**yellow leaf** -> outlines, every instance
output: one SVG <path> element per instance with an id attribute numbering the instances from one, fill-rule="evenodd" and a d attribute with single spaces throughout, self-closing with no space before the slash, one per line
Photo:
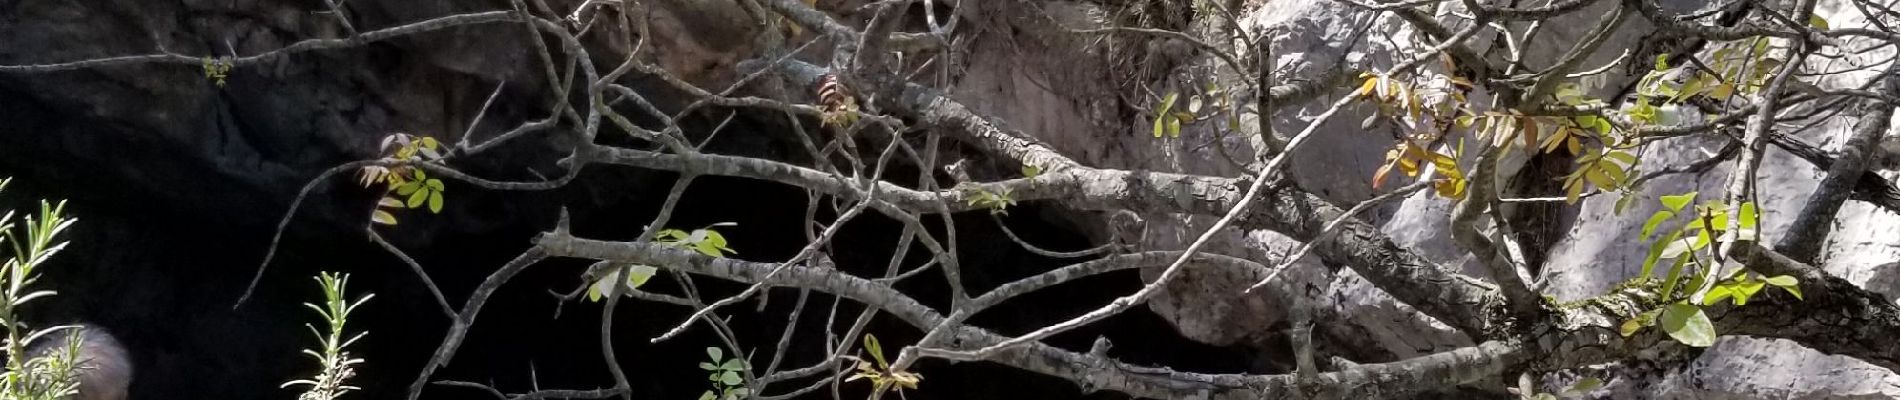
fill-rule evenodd
<path id="1" fill-rule="evenodd" d="M 1361 86 L 1355 93 L 1355 95 L 1360 96 L 1370 97 L 1373 93 L 1378 83 L 1377 79 L 1366 79 Z"/>
<path id="2" fill-rule="evenodd" d="M 1710 92 L 1710 96 L 1718 100 L 1727 100 L 1732 96 L 1735 89 L 1734 85 L 1729 83 L 1722 83 Z"/>
<path id="3" fill-rule="evenodd" d="M 1576 135 L 1572 135 L 1567 138 L 1567 143 L 1569 151 L 1573 154 L 1583 154 L 1580 141 L 1574 136 Z"/>
<path id="4" fill-rule="evenodd" d="M 1559 144 L 1563 143 L 1566 137 L 1572 134 L 1571 128 L 1566 127 L 1562 127 L 1554 133 L 1543 140 L 1542 146 L 1544 154 L 1554 152 Z"/>
<path id="5" fill-rule="evenodd" d="M 1408 158 L 1421 159 L 1428 159 L 1431 157 L 1432 153 L 1415 143 L 1409 140 L 1408 140 L 1401 145 L 1405 152 L 1405 156 Z"/>
<path id="6" fill-rule="evenodd" d="M 1641 322 L 1637 319 L 1633 319 L 1627 320 L 1622 323 L 1619 328 L 1619 333 L 1624 337 L 1630 337 L 1642 328 Z"/>
<path id="7" fill-rule="evenodd" d="M 1604 157 L 1619 161 L 1624 165 L 1631 165 L 1635 164 L 1636 160 L 1635 156 L 1632 155 L 1625 151 L 1617 150 L 1605 153 Z"/>
<path id="8" fill-rule="evenodd" d="M 1455 199 L 1463 197 L 1468 181 L 1460 178 L 1443 178 L 1434 180 L 1434 189 L 1437 194 L 1442 197 Z"/>
<path id="9" fill-rule="evenodd" d="M 1386 77 L 1380 75 L 1377 79 L 1379 83 L 1379 86 L 1377 90 L 1378 96 L 1381 100 L 1387 102 L 1391 101 L 1393 95 L 1397 85 Z"/>
<path id="10" fill-rule="evenodd" d="M 1387 175 L 1396 164 L 1398 160 L 1394 160 L 1385 164 L 1376 170 L 1372 178 L 1373 179 L 1371 187 L 1376 190 L 1380 188 Z"/>
<path id="11" fill-rule="evenodd" d="M 1451 198 L 1457 195 L 1458 188 L 1454 185 L 1452 180 L 1446 179 L 1442 179 L 1434 182 L 1434 189 L 1437 194 L 1442 197 Z"/>
<path id="12" fill-rule="evenodd" d="M 1708 81 L 1703 74 L 1698 74 L 1682 86 L 1679 90 L 1672 98 L 1671 102 L 1679 102 L 1684 99 L 1693 97 L 1703 91 Z"/>
<path id="13" fill-rule="evenodd" d="M 1604 188 L 1611 189 L 1620 188 L 1627 179 L 1627 172 L 1620 166 L 1613 163 L 1601 163 L 1599 170 L 1603 172 L 1610 183 Z"/>
<path id="14" fill-rule="evenodd" d="M 1615 182 L 1611 180 L 1609 176 L 1600 168 L 1589 168 L 1585 170 L 1585 176 L 1592 184 L 1601 189 L 1606 189 L 1615 187 Z"/>
<path id="15" fill-rule="evenodd" d="M 1413 118 L 1419 118 L 1423 113 L 1422 105 L 1423 101 L 1417 94 L 1416 91 L 1408 91 L 1410 95 L 1408 102 L 1408 110 Z"/>
<path id="16" fill-rule="evenodd" d="M 1580 197 L 1583 190 L 1583 182 L 1579 179 L 1574 179 L 1566 182 L 1567 191 L 1566 200 L 1566 204 L 1575 204 Z"/>
<path id="17" fill-rule="evenodd" d="M 1458 166 L 1456 159 L 1444 154 L 1438 153 L 1431 153 L 1430 161 L 1439 169 L 1450 170 L 1456 172 Z"/>

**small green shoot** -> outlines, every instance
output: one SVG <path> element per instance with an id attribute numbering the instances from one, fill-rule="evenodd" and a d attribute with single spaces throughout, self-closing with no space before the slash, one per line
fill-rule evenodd
<path id="1" fill-rule="evenodd" d="M 302 352 L 316 359 L 319 367 L 317 375 L 311 379 L 303 379 L 286 382 L 279 387 L 307 386 L 306 391 L 298 396 L 298 400 L 334 400 L 349 392 L 360 388 L 348 385 L 344 382 L 355 376 L 354 366 L 365 361 L 352 355 L 345 349 L 362 338 L 368 333 L 362 332 L 344 339 L 345 325 L 350 314 L 375 295 L 367 294 L 354 301 L 345 300 L 348 279 L 348 275 L 323 272 L 316 279 L 325 296 L 325 302 L 321 305 L 309 303 L 305 304 L 325 320 L 327 329 L 321 332 L 313 325 L 306 324 L 313 335 L 317 337 L 321 350 L 306 349 Z"/>

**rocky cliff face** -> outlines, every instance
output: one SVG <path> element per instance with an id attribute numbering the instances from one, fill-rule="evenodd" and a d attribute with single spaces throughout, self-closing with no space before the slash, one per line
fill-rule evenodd
<path id="1" fill-rule="evenodd" d="M 1281 351 L 1266 339 L 1298 296 L 1311 296 L 1331 305 L 1319 323 L 1330 340 L 1351 345 L 1332 351 L 1364 360 L 1414 356 L 1470 344 L 1450 330 L 1397 303 L 1345 270 L 1335 274 L 1312 259 L 1295 263 L 1274 292 L 1249 296 L 1234 290 L 1262 278 L 1254 271 L 1197 270 L 1151 306 L 1186 336 L 1211 343 L 1257 343 L 1268 352 Z M 1241 174 L 1229 157 L 1248 162 L 1253 151 L 1244 137 L 1257 131 L 1250 120 L 1235 132 L 1218 123 L 1191 124 L 1179 139 L 1158 139 L 1148 136 L 1149 117 L 1133 111 L 1099 117 L 1117 98 L 1113 87 L 1058 84 L 1035 86 L 995 84 L 1040 76 L 1066 80 L 1107 77 L 1106 72 L 1079 78 L 1073 67 L 1053 67 L 1011 59 L 1009 68 L 973 69 L 959 93 L 966 102 L 983 104 L 1087 163 L 1106 167 L 1176 171 L 1229 176 Z M 1900 376 L 1856 360 L 1822 354 L 1788 342 L 1729 337 L 1683 366 L 1613 365 L 1612 398 L 1827 398 L 1900 396 Z M 1634 238 L 1660 196 L 1695 191 L 1720 194 L 1728 177 L 1719 171 L 1667 177 L 1645 184 L 1625 214 L 1613 213 L 1615 196 L 1598 196 L 1564 208 L 1552 223 L 1561 227 L 1538 277 L 1562 301 L 1596 295 L 1638 273 L 1647 247 Z M 1344 38 L 1375 16 L 1337 2 L 1282 1 L 1250 2 L 1241 24 L 1270 36 L 1284 79 L 1312 79 L 1338 67 L 1354 73 L 1393 65 L 1378 43 L 1347 48 Z M 1332 120 L 1291 160 L 1293 177 L 1305 188 L 1346 206 L 1379 194 L 1370 181 L 1393 137 L 1378 129 L 1367 130 L 1358 123 L 1375 111 L 1362 106 Z M 1856 201 L 1843 210 L 1826 246 L 1828 271 L 1894 297 L 1892 262 L 1900 256 L 1900 216 Z M 1486 276 L 1452 241 L 1449 227 L 1450 201 L 1422 192 L 1369 214 L 1401 245 L 1416 249 L 1435 262 L 1466 266 L 1466 274 Z M 1797 157 L 1777 150 L 1768 152 L 1760 185 L 1766 232 L 1787 226 L 1823 173 Z M 1155 91 L 1197 92 L 1205 83 L 1172 77 L 1208 75 L 1228 89 L 1240 79 L 1209 56 L 1173 62 L 1178 66 L 1143 82 Z M 1231 233 L 1217 242 L 1216 251 L 1262 260 L 1280 260 L 1296 243 L 1271 232 Z M 1535 68 L 1554 59 L 1589 28 L 1589 21 L 1548 20 L 1524 60 Z M 1640 156 L 1647 169 L 1686 165 L 1719 151 L 1720 143 L 1679 138 L 1648 147 Z M 1271 126 L 1283 139 L 1297 132 L 1346 89 L 1342 88 L 1313 101 L 1285 105 Z M 1151 220 L 1150 247 L 1183 248 L 1212 220 Z M 1830 148 L 1844 139 L 1858 119 L 1845 112 L 1800 139 Z M 1648 39 L 1653 27 L 1636 20 L 1612 34 L 1604 49 L 1626 48 Z M 1819 14 L 1838 25 L 1864 23 L 1857 12 L 1824 1 Z M 1606 97 L 1637 77 L 1618 70 L 1590 91 Z M 1399 21 L 1377 20 L 1370 29 L 1401 39 L 1418 34 Z M 1836 84 L 1866 82 L 1880 67 L 1825 78 Z M 1834 61 L 1846 65 L 1880 64 L 1889 51 Z M 1604 50 L 1582 63 L 1592 68 L 1613 62 L 1620 54 Z M 1665 9 L 1693 10 L 1701 3 L 1664 1 Z M 1613 5 L 1605 1 L 1580 14 L 1593 18 Z M 1113 65 L 1112 53 L 1098 52 L 1095 65 Z M 1072 11 L 1074 15 L 1102 15 L 1103 9 Z M 1444 17 L 1447 26 L 1457 26 L 1455 17 Z"/>

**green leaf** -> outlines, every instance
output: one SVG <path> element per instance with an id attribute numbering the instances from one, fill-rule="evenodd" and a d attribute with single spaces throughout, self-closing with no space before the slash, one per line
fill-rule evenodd
<path id="1" fill-rule="evenodd" d="M 1643 226 L 1639 237 L 1643 239 L 1649 238 L 1650 236 L 1660 224 L 1673 217 L 1676 213 L 1666 210 L 1659 210 L 1651 216 Z"/>
<path id="2" fill-rule="evenodd" d="M 590 301 L 597 302 L 603 297 L 611 296 L 618 293 L 616 286 L 614 286 L 618 281 L 618 271 L 615 271 L 600 279 L 592 283 L 589 287 L 588 295 Z"/>
<path id="3" fill-rule="evenodd" d="M 707 347 L 706 352 L 709 356 L 710 359 L 716 362 L 723 359 L 723 350 L 718 347 Z"/>
<path id="4" fill-rule="evenodd" d="M 406 206 L 409 208 L 419 208 L 428 198 L 431 191 L 425 190 L 419 190 L 410 194 L 406 202 Z"/>
<path id="5" fill-rule="evenodd" d="M 1671 240 L 1663 250 L 1659 258 L 1664 259 L 1672 259 L 1681 258 L 1686 254 L 1698 247 L 1693 243 L 1682 240 Z"/>
<path id="6" fill-rule="evenodd" d="M 378 209 L 372 211 L 372 222 L 387 225 L 396 225 L 398 220 L 390 213 L 386 211 Z"/>
<path id="7" fill-rule="evenodd" d="M 1679 91 L 1672 97 L 1671 102 L 1679 102 L 1683 99 L 1693 96 L 1704 90 L 1708 82 L 1708 79 L 1703 79 L 1703 75 L 1697 73 L 1696 77 L 1683 84 Z"/>
<path id="8" fill-rule="evenodd" d="M 439 214 L 443 206 L 443 195 L 438 191 L 429 191 L 428 206 L 431 212 Z"/>
<path id="9" fill-rule="evenodd" d="M 1780 287 L 1798 286 L 1798 282 L 1797 278 L 1785 275 L 1780 275 L 1778 276 L 1768 277 L 1764 278 L 1764 282 Z"/>
<path id="10" fill-rule="evenodd" d="M 1026 165 L 1022 167 L 1022 173 L 1025 178 L 1033 178 L 1041 175 L 1042 169 L 1036 166 L 1030 165 Z"/>
<path id="11" fill-rule="evenodd" d="M 717 396 L 713 392 L 709 390 L 702 393 L 698 400 L 715 400 Z"/>
<path id="12" fill-rule="evenodd" d="M 1718 204 L 1713 206 L 1707 211 L 1710 219 L 1709 224 L 1713 229 L 1720 231 L 1728 230 L 1730 226 L 1730 213 L 1723 207 Z"/>
<path id="13" fill-rule="evenodd" d="M 734 357 L 723 363 L 719 368 L 728 371 L 741 371 L 744 369 L 743 362 L 740 358 Z"/>
<path id="14" fill-rule="evenodd" d="M 683 231 L 676 229 L 664 229 L 656 234 L 656 238 L 659 240 L 674 241 L 684 240 L 688 235 Z"/>
<path id="15" fill-rule="evenodd" d="M 1761 291 L 1765 286 L 1764 282 L 1757 280 L 1748 280 L 1734 284 L 1734 290 L 1735 294 L 1734 299 L 1734 305 L 1741 306 L 1746 304 L 1748 300 Z"/>
<path id="16" fill-rule="evenodd" d="M 865 333 L 863 340 L 864 348 L 873 358 L 881 369 L 889 368 L 882 353 L 881 345 L 873 334 Z"/>
<path id="17" fill-rule="evenodd" d="M 656 274 L 658 268 L 647 265 L 634 265 L 627 268 L 627 284 L 629 288 L 638 288 L 647 283 L 650 278 Z"/>
<path id="18" fill-rule="evenodd" d="M 1603 386 L 1605 382 L 1595 377 L 1586 377 L 1564 390 L 1563 395 L 1569 397 L 1580 396 Z"/>
<path id="19" fill-rule="evenodd" d="M 419 182 L 411 181 L 398 186 L 396 189 L 397 194 L 407 196 L 421 189 L 423 185 Z"/>
<path id="20" fill-rule="evenodd" d="M 1182 119 L 1177 116 L 1169 118 L 1167 127 L 1169 136 L 1175 138 L 1179 138 L 1182 127 Z"/>
<path id="21" fill-rule="evenodd" d="M 1777 286 L 1784 290 L 1788 292 L 1799 300 L 1805 300 L 1798 286 Z"/>
<path id="22" fill-rule="evenodd" d="M 1634 317 L 1624 322 L 1620 328 L 1620 332 L 1622 336 L 1627 337 L 1632 335 L 1643 327 L 1653 325 L 1655 320 L 1662 310 L 1660 309 L 1655 309 L 1641 313 Z"/>
<path id="23" fill-rule="evenodd" d="M 709 230 L 705 230 L 704 240 L 701 241 L 709 244 L 716 249 L 725 250 L 727 249 L 727 241 L 723 236 L 723 235 L 715 231 Z"/>
<path id="24" fill-rule="evenodd" d="M 726 371 L 721 374 L 720 383 L 731 386 L 732 385 L 738 385 L 744 382 L 738 373 L 730 371 Z"/>
<path id="25" fill-rule="evenodd" d="M 1708 347 L 1714 343 L 1716 336 L 1712 323 L 1700 307 L 1686 303 L 1678 302 L 1667 306 L 1661 316 L 1661 328 L 1672 337 L 1683 344 L 1695 347 Z"/>
<path id="26" fill-rule="evenodd" d="M 1730 285 L 1722 284 L 1724 285 L 1718 285 L 1710 289 L 1704 297 L 1702 301 L 1702 305 L 1713 305 L 1723 300 L 1734 296 L 1735 292 Z M 1744 300 L 1735 300 L 1739 302 Z"/>
<path id="27" fill-rule="evenodd" d="M 1170 112 L 1174 103 L 1177 99 L 1179 93 L 1169 93 L 1163 99 L 1157 108 L 1156 115 L 1153 125 L 1153 136 L 1160 139 L 1165 134 L 1168 124 L 1168 120 L 1172 118 Z"/>
<path id="28" fill-rule="evenodd" d="M 1675 212 L 1679 212 L 1688 204 L 1694 200 L 1699 192 L 1689 192 L 1684 194 L 1669 196 L 1661 196 L 1661 202 L 1669 209 Z"/>
<path id="29" fill-rule="evenodd" d="M 1829 22 L 1824 18 L 1818 14 L 1810 15 L 1809 23 L 1812 27 L 1823 30 L 1829 30 Z"/>
<path id="30" fill-rule="evenodd" d="M 425 171 L 419 168 L 414 169 L 414 180 L 419 181 L 424 181 L 428 180 L 428 178 Z"/>
<path id="31" fill-rule="evenodd" d="M 1690 258 L 1685 257 L 1674 259 L 1671 266 L 1665 275 L 1661 292 L 1659 297 L 1663 299 L 1670 299 L 1674 291 L 1679 285 L 1683 269 L 1685 265 Z"/>
<path id="32" fill-rule="evenodd" d="M 1604 157 L 1615 160 L 1621 161 L 1622 165 L 1631 165 L 1635 164 L 1637 160 L 1635 156 L 1624 151 L 1617 150 L 1604 153 Z"/>
<path id="33" fill-rule="evenodd" d="M 711 363 L 707 362 L 699 362 L 698 365 L 700 369 L 708 371 L 714 371 L 719 369 L 719 367 Z"/>
<path id="34" fill-rule="evenodd" d="M 428 179 L 424 182 L 426 186 L 433 191 L 442 191 L 445 189 L 445 185 L 442 180 L 436 179 Z"/>
<path id="35" fill-rule="evenodd" d="M 1745 202 L 1741 205 L 1738 215 L 1739 220 L 1738 225 L 1742 228 L 1746 229 L 1751 228 L 1755 228 L 1758 220 L 1757 208 L 1755 203 L 1751 201 Z"/>
<path id="36" fill-rule="evenodd" d="M 1800 292 L 1798 279 L 1794 277 L 1785 275 L 1769 277 L 1763 279 L 1765 283 L 1778 287 L 1788 292 L 1801 300 L 1804 300 L 1802 293 Z"/>
<path id="37" fill-rule="evenodd" d="M 721 257 L 722 255 L 716 247 L 713 247 L 710 243 L 703 241 L 698 242 L 693 242 L 691 246 L 693 250 L 709 257 Z"/>

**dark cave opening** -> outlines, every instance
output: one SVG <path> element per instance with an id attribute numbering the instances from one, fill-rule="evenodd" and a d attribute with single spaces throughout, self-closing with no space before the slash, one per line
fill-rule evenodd
<path id="1" fill-rule="evenodd" d="M 74 244 L 47 271 L 45 286 L 63 294 L 31 308 L 38 315 L 91 320 L 117 332 L 134 351 L 139 373 L 132 391 L 138 399 L 289 397 L 277 384 L 313 370 L 309 358 L 296 353 L 313 342 L 303 325 L 317 319 L 299 304 L 320 298 L 311 276 L 321 269 L 352 273 L 352 292 L 377 294 L 351 323 L 351 329 L 371 332 L 357 350 L 368 361 L 359 371 L 366 398 L 390 398 L 402 393 L 440 339 L 449 321 L 407 267 L 353 233 L 291 235 L 250 302 L 234 310 L 232 304 L 249 279 L 268 244 L 269 227 L 235 225 L 152 210 L 123 210 L 79 201 L 70 207 L 79 222 L 70 238 Z M 576 289 L 584 262 L 553 259 L 526 270 L 493 296 L 457 357 L 433 379 L 480 382 L 511 391 L 559 387 L 587 389 L 610 386 L 597 341 L 599 303 L 568 303 L 559 319 L 553 317 L 557 299 L 549 292 Z M 740 258 L 764 262 L 791 257 L 804 242 L 798 228 L 806 195 L 795 188 L 736 179 L 702 178 L 687 192 L 670 226 L 694 227 L 717 222 L 738 222 L 726 232 Z M 619 309 L 614 323 L 618 356 L 639 392 L 670 398 L 694 397 L 707 388 L 704 374 L 695 367 L 714 340 L 702 323 L 677 340 L 649 345 L 647 340 L 679 323 L 691 311 L 678 306 L 628 300 Z M 1051 343 L 1083 352 L 1098 334 L 1116 343 L 1115 355 L 1133 363 L 1164 363 L 1187 371 L 1244 372 L 1246 351 L 1195 344 L 1179 337 L 1155 314 L 1140 309 L 1055 338 Z M 488 273 L 526 248 L 529 237 L 552 223 L 551 214 L 534 222 L 517 223 L 485 234 L 438 234 L 427 248 L 408 248 L 456 308 Z M 927 362 L 917 367 L 927 380 L 910 398 L 1079 398 L 1076 386 L 1053 378 L 991 365 Z M 1079 315 L 1137 287 L 1139 276 L 1130 271 L 1086 279 L 1015 300 L 983 315 L 977 322 L 1006 334 L 1024 332 L 1038 325 Z M 982 214 L 956 216 L 970 290 L 978 291 L 1061 264 L 1018 249 Z M 865 217 L 839 233 L 837 263 L 861 276 L 882 269 L 900 227 L 882 217 Z M 575 231 L 589 238 L 631 237 L 657 208 L 658 198 L 630 195 L 612 206 L 574 211 Z M 769 309 L 759 314 L 750 300 L 726 309 L 744 345 L 759 346 L 775 342 L 797 290 L 772 289 Z M 1074 249 L 1091 245 L 1079 235 L 1038 222 L 1035 204 L 1025 204 L 1005 219 L 1017 232 L 1044 247 Z M 812 295 L 786 366 L 807 366 L 823 354 L 819 341 L 830 296 Z M 918 329 L 880 318 L 867 329 L 892 347 L 917 340 Z M 928 275 L 900 288 L 939 308 L 947 297 L 940 277 Z M 58 197 L 64 187 L 28 184 L 8 191 L 16 209 L 38 196 Z M 744 286 L 702 278 L 696 279 L 708 296 L 736 294 Z M 470 389 L 433 386 L 424 398 L 469 398 L 481 394 Z M 839 319 L 849 319 L 859 309 L 846 305 Z M 431 229 L 420 218 L 404 229 Z M 506 194 L 493 201 L 512 196 L 559 196 L 555 194 Z M 907 266 L 922 263 L 917 248 Z M 650 289 L 663 292 L 674 289 L 662 283 Z M 861 382 L 843 387 L 863 391 Z M 807 397 L 828 397 L 824 390 Z"/>
<path id="2" fill-rule="evenodd" d="M 132 350 L 137 372 L 131 392 L 134 399 L 256 399 L 293 397 L 279 384 L 314 372 L 314 361 L 299 351 L 316 343 L 305 325 L 320 321 L 303 303 L 321 300 L 313 277 L 320 271 L 349 272 L 352 292 L 377 294 L 350 322 L 350 330 L 370 332 L 354 351 L 368 362 L 358 367 L 359 398 L 399 398 L 438 345 L 450 321 L 408 266 L 365 239 L 361 221 L 375 195 L 340 176 L 318 186 L 294 219 L 249 302 L 233 308 L 262 261 L 292 189 L 319 171 L 361 156 L 339 147 L 307 148 L 282 164 L 290 171 L 253 172 L 206 149 L 161 147 L 138 126 L 40 102 L 31 93 L 9 92 L 0 97 L 0 114 L 11 121 L 0 133 L 12 146 L 1 150 L 0 175 L 18 177 L 0 203 L 25 211 L 42 199 L 71 199 L 69 214 L 79 219 L 67 238 L 73 244 L 52 262 L 41 284 L 61 294 L 28 306 L 29 319 L 43 324 L 86 320 L 112 330 Z M 569 187 L 547 192 L 493 192 L 451 182 L 449 205 L 440 216 L 408 211 L 399 226 L 378 228 L 382 235 L 416 259 L 457 309 L 490 273 L 528 247 L 532 235 L 551 228 L 562 207 L 571 212 L 574 232 L 590 239 L 627 239 L 652 220 L 676 174 L 592 165 Z M 549 259 L 526 270 L 493 294 L 455 358 L 431 379 L 478 382 L 512 393 L 539 388 L 593 389 L 612 386 L 599 350 L 600 303 L 569 302 L 555 319 L 556 295 L 579 287 L 587 262 Z M 739 223 L 722 231 L 745 261 L 779 261 L 791 257 L 806 243 L 800 225 L 808 197 L 800 188 L 737 178 L 701 177 L 687 190 L 667 227 L 690 229 L 720 222 Z M 641 397 L 694 398 L 710 386 L 697 364 L 716 341 L 702 323 L 672 341 L 647 344 L 691 313 L 683 307 L 627 300 L 614 315 L 616 354 Z M 1182 338 L 1160 317 L 1141 308 L 1050 339 L 1050 344 L 1085 352 L 1098 335 L 1116 344 L 1112 355 L 1126 362 L 1200 372 L 1247 372 L 1252 349 L 1202 345 Z M 907 398 L 1122 398 L 1116 393 L 1085 394 L 1071 382 L 993 364 L 926 361 L 915 368 L 925 379 Z M 1005 303 L 972 321 L 1003 334 L 1018 334 L 1084 313 L 1140 287 L 1137 271 L 1121 271 L 1071 282 Z M 966 286 L 976 292 L 1078 260 L 1049 259 L 1027 252 L 1001 233 L 987 214 L 968 212 L 954 215 Z M 858 276 L 880 275 L 902 230 L 899 223 L 869 212 L 840 231 L 831 252 L 840 267 Z M 1061 205 L 1030 202 L 1012 207 L 1003 219 L 1018 234 L 1044 249 L 1077 250 L 1096 244 L 1061 220 Z M 707 148 L 712 152 L 798 161 L 804 150 L 782 135 L 790 126 L 743 118 Z M 779 336 L 798 291 L 771 289 L 769 307 L 760 313 L 752 299 L 725 309 L 744 347 L 761 347 L 756 365 Z M 524 171 L 518 166 L 549 164 L 547 147 L 501 150 L 457 167 L 490 179 L 530 179 L 551 174 L 548 170 Z M 812 294 L 784 366 L 797 368 L 819 361 L 830 296 Z M 897 287 L 940 311 L 949 305 L 941 274 L 923 274 Z M 867 327 L 891 352 L 920 338 L 918 329 L 881 317 Z M 474 389 L 431 385 L 424 399 L 487 398 Z M 745 286 L 701 277 L 695 278 L 707 297 L 733 295 Z M 688 119 L 704 132 L 723 120 L 724 111 L 707 111 Z M 497 118 L 525 119 L 530 107 L 498 105 Z M 278 132 L 268 135 L 235 133 L 256 140 L 296 140 L 308 133 Z M 900 183 L 919 172 L 900 163 L 885 174 Z M 257 180 L 279 174 L 299 179 L 257 188 Z M 903 265 L 921 265 L 927 251 L 915 245 Z M 850 303 L 840 309 L 840 330 L 860 309 Z M 213 121 L 209 130 L 243 130 L 252 125 Z M 844 383 L 846 397 L 863 396 L 865 383 Z M 678 293 L 666 278 L 654 280 L 653 292 Z M 941 218 L 930 215 L 924 221 L 942 238 Z M 808 383 L 795 381 L 774 386 L 774 394 Z M 821 206 L 819 221 L 836 217 Z M 802 398 L 829 398 L 823 389 Z"/>

